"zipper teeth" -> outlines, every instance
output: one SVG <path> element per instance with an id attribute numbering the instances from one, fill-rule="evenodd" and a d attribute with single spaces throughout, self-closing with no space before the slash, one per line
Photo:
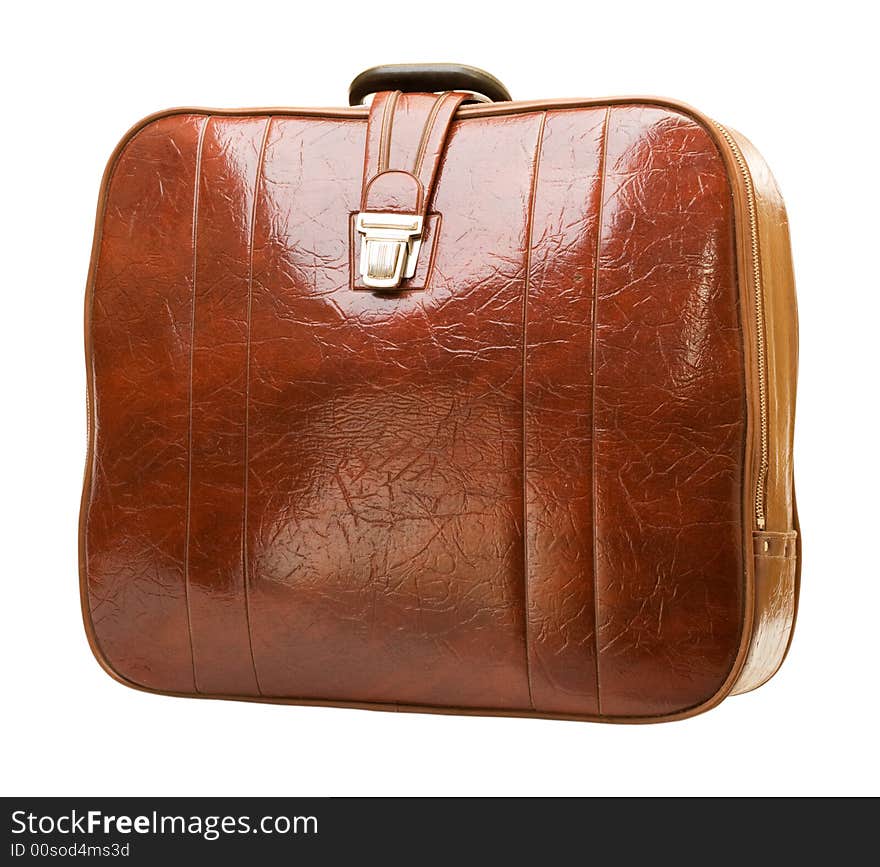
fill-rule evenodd
<path id="1" fill-rule="evenodd" d="M 744 183 L 746 195 L 751 248 L 756 323 L 758 384 L 760 411 L 760 464 L 757 476 L 755 494 L 755 518 L 758 529 L 763 530 L 766 526 L 765 500 L 766 496 L 766 485 L 769 468 L 769 433 L 768 429 L 766 340 L 764 318 L 764 300 L 758 235 L 757 214 L 753 181 L 740 148 L 733 137 L 726 128 L 719 123 L 713 122 L 729 146 Z"/>

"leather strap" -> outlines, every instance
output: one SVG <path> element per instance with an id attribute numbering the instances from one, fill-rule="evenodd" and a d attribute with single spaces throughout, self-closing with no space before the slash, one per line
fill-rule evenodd
<path id="1" fill-rule="evenodd" d="M 458 91 L 439 94 L 390 92 L 378 93 L 371 103 L 366 144 L 361 211 L 414 214 L 425 217 L 451 122 L 459 107 L 469 96 Z"/>

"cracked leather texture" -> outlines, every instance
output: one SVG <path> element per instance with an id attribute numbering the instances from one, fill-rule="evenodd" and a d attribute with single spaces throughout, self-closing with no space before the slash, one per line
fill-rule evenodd
<path id="1" fill-rule="evenodd" d="M 776 672 L 784 659 L 791 641 L 797 609 L 800 564 L 797 515 L 794 490 L 793 445 L 798 347 L 797 305 L 786 209 L 779 189 L 765 161 L 748 140 L 734 131 L 734 136 L 748 164 L 755 188 L 764 291 L 764 317 L 767 340 L 769 426 L 771 438 L 765 503 L 769 527 L 775 532 L 757 534 L 755 540 L 755 619 L 748 656 L 734 690 L 737 694 L 758 687 Z M 778 554 L 779 539 L 785 541 L 784 561 L 766 556 Z"/>
<path id="2" fill-rule="evenodd" d="M 755 603 L 756 619 L 753 629 L 747 662 L 736 684 L 737 693 L 751 691 L 769 680 L 780 666 L 787 650 L 795 618 L 797 591 L 797 532 L 771 533 L 763 532 L 755 534 Z"/>
<path id="3" fill-rule="evenodd" d="M 351 217 L 361 202 L 367 125 L 365 117 L 169 115 L 145 125 L 121 150 L 107 185 L 91 298 L 90 334 L 94 427 L 84 518 L 85 586 L 95 643 L 110 669 L 135 685 L 176 693 L 488 709 L 615 718 L 673 714 L 708 701 L 725 684 L 740 648 L 745 604 L 743 501 L 746 390 L 730 182 L 717 146 L 699 122 L 670 108 L 634 105 L 539 111 L 453 121 L 427 208 L 438 217 L 430 276 L 422 290 L 388 295 L 352 289 Z"/>

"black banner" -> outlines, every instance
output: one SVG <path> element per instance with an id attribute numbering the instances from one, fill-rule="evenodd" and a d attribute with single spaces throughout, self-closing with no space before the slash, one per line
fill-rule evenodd
<path id="1" fill-rule="evenodd" d="M 335 863 L 342 858 L 375 858 L 391 864 L 451 860 L 465 863 L 509 857 L 514 863 L 601 859 L 629 865 L 668 856 L 680 863 L 704 863 L 707 851 L 723 852 L 726 861 L 735 857 L 763 863 L 779 858 L 790 859 L 794 851 L 808 846 L 812 856 L 821 857 L 826 842 L 838 863 L 848 845 L 858 846 L 851 828 L 835 841 L 827 803 L 822 806 L 822 823 L 810 824 L 800 806 L 794 811 L 790 803 L 782 809 L 773 801 L 693 799 L 555 799 L 151 798 L 24 798 L 4 798 L 6 837 L 4 862 L 21 865 L 47 859 L 78 863 L 158 864 L 160 859 L 245 858 L 249 864 L 284 862 Z"/>

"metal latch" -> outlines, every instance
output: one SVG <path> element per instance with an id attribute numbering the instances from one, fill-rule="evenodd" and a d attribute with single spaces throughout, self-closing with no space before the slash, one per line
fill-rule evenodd
<path id="1" fill-rule="evenodd" d="M 357 217 L 356 230 L 363 235 L 360 259 L 360 273 L 366 286 L 384 289 L 398 288 L 403 279 L 412 278 L 415 274 L 417 260 L 422 239 L 423 217 L 411 214 L 361 212 Z"/>

